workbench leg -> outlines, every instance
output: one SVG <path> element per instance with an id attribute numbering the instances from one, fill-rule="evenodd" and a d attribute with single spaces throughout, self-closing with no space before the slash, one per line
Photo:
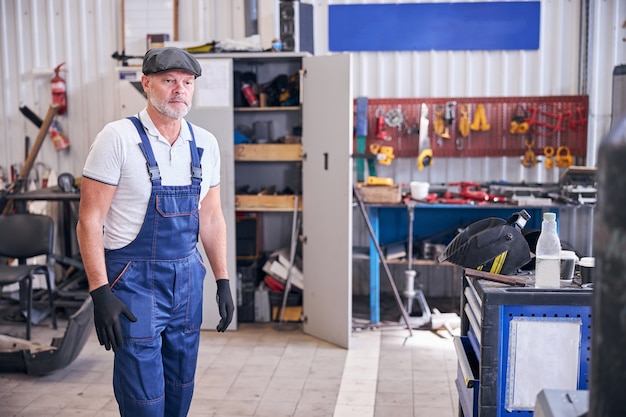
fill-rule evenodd
<path id="1" fill-rule="evenodd" d="M 373 240 L 370 236 L 369 252 L 370 254 L 370 319 L 371 324 L 376 324 L 380 322 L 380 260 L 379 255 Z M 377 240 L 380 242 L 379 235 L 379 213 L 378 209 L 370 206 L 369 211 L 370 222 Z"/>

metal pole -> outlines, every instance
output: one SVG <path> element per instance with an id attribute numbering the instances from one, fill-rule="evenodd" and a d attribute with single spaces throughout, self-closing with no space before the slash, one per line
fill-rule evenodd
<path id="1" fill-rule="evenodd" d="M 299 223 L 299 199 L 298 195 L 295 195 L 294 200 L 294 208 L 292 222 L 292 227 L 290 251 L 290 261 L 286 279 L 281 308 L 279 314 L 279 325 L 284 322 L 284 313 L 286 306 L 289 293 L 291 288 L 293 268 L 295 260 L 298 239 Z"/>
<path id="2" fill-rule="evenodd" d="M 353 186 L 353 191 L 362 214 L 369 231 L 370 237 L 375 246 L 386 273 L 388 279 L 393 291 L 394 297 L 409 331 L 411 337 L 413 335 L 407 312 L 404 307 L 400 298 L 400 296 L 387 263 L 383 252 L 378 242 L 365 208 L 362 198 L 356 186 Z"/>

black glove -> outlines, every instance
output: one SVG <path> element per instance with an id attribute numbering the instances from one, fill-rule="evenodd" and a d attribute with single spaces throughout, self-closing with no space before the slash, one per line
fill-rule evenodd
<path id="1" fill-rule="evenodd" d="M 115 351 L 124 344 L 119 319 L 121 313 L 132 322 L 137 322 L 136 318 L 124 303 L 115 296 L 108 285 L 104 285 L 90 292 L 94 306 L 94 321 L 97 334 L 100 344 L 105 346 L 106 350 L 110 350 L 111 348 Z"/>
<path id="2" fill-rule="evenodd" d="M 219 312 L 221 319 L 217 326 L 217 332 L 224 332 L 228 327 L 232 320 L 234 311 L 234 304 L 232 298 L 228 279 L 216 279 L 217 289 L 216 299 L 218 306 Z"/>

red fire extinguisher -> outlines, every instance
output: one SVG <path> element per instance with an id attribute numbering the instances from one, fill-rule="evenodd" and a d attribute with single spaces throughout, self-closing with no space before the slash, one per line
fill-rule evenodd
<path id="1" fill-rule="evenodd" d="M 51 84 L 52 102 L 58 105 L 58 109 L 57 113 L 60 115 L 64 114 L 67 109 L 66 92 L 66 86 L 65 79 L 60 76 L 61 67 L 66 63 L 61 63 L 54 69 L 55 75 L 51 80 Z"/>

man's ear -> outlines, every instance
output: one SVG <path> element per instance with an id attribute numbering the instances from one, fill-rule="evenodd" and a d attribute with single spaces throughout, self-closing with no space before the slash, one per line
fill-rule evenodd
<path id="1" fill-rule="evenodd" d="M 142 75 L 141 82 L 144 92 L 147 94 L 149 87 L 150 78 L 146 75 Z"/>

